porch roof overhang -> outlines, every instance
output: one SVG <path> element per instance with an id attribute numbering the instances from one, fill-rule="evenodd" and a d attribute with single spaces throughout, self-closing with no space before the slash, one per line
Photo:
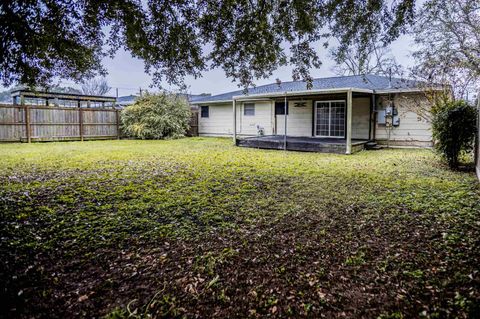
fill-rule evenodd
<path id="1" fill-rule="evenodd" d="M 326 89 L 314 90 L 294 91 L 290 91 L 269 93 L 246 95 L 233 96 L 233 100 L 240 101 L 257 100 L 262 98 L 273 99 L 271 98 L 283 97 L 287 96 L 288 97 L 304 96 L 322 94 L 326 94 L 345 93 L 349 92 L 366 93 L 371 93 L 375 92 L 373 90 L 357 88 L 339 88 L 337 89 Z"/>
<path id="2" fill-rule="evenodd" d="M 234 101 L 232 100 L 238 101 L 261 100 L 269 100 L 274 98 L 283 97 L 290 97 L 312 95 L 325 94 L 346 93 L 350 91 L 360 93 L 368 93 L 370 94 L 375 93 L 374 91 L 369 89 L 355 88 L 337 88 L 335 89 L 320 89 L 314 90 L 292 91 L 276 92 L 256 94 L 244 95 L 236 95 L 232 96 L 232 99 L 219 100 L 205 101 L 193 101 L 190 103 L 194 105 L 209 104 L 213 104 L 230 103 Z"/>
<path id="3" fill-rule="evenodd" d="M 292 91 L 276 92 L 245 95 L 236 95 L 232 96 L 232 99 L 215 100 L 193 101 L 190 103 L 193 105 L 218 104 L 230 103 L 234 101 L 232 100 L 239 101 L 264 100 L 272 100 L 270 99 L 285 97 L 308 96 L 322 94 L 334 94 L 351 92 L 354 93 L 379 94 L 411 93 L 416 93 L 425 91 L 425 88 L 397 89 L 388 89 L 376 90 L 360 88 L 351 87 L 349 88 L 321 89 L 314 90 Z M 438 91 L 444 88 L 434 87 L 428 89 Z"/>

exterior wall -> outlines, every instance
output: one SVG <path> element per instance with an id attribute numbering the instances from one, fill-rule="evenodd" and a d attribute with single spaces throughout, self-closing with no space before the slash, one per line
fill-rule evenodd
<path id="1" fill-rule="evenodd" d="M 407 146 L 432 147 L 432 138 L 431 125 L 425 116 L 419 116 L 416 112 L 420 113 L 419 109 L 428 109 L 429 106 L 426 98 L 419 94 L 412 94 L 404 93 L 402 94 L 396 94 L 393 98 L 394 105 L 397 110 L 400 121 L 399 126 L 394 127 L 389 130 L 385 125 L 376 124 L 376 139 L 379 144 L 388 144 L 394 146 Z M 388 100 L 388 97 L 380 97 L 379 102 L 383 107 Z M 377 108 L 382 107 L 377 104 Z"/>
<path id="2" fill-rule="evenodd" d="M 379 144 L 388 144 L 394 146 L 413 146 L 432 147 L 431 124 L 424 117 L 417 115 L 418 105 L 428 108 L 428 101 L 419 94 L 404 93 L 394 95 L 394 103 L 400 119 L 400 125 L 392 128 L 389 132 L 385 125 L 376 124 L 375 131 L 375 138 Z M 258 132 L 257 126 L 263 127 L 265 135 L 284 134 L 284 115 L 274 116 L 275 102 L 268 100 L 257 100 L 255 104 L 255 116 L 244 116 L 244 102 L 237 102 L 237 134 L 241 136 L 256 136 Z M 209 105 L 209 118 L 199 117 L 199 136 L 231 136 L 233 132 L 232 103 L 227 103 Z M 289 113 L 287 121 L 287 135 L 292 136 L 312 136 L 313 114 L 313 100 L 302 100 L 306 103 L 305 107 L 293 106 L 301 100 L 291 100 L 289 104 Z M 367 139 L 369 134 L 370 99 L 366 97 L 353 98 L 352 139 Z M 378 97 L 377 109 L 385 106 L 388 96 Z"/>
<path id="3" fill-rule="evenodd" d="M 364 98 L 353 98 L 352 113 L 352 139 L 369 139 L 369 133 L 370 123 L 369 125 L 370 117 L 370 98 L 366 97 Z"/>
<path id="4" fill-rule="evenodd" d="M 237 102 L 236 109 L 237 109 L 236 126 L 238 135 L 256 136 L 258 132 L 257 126 L 263 127 L 266 135 L 273 135 L 272 114 L 272 101 L 255 101 L 255 116 L 244 116 L 244 102 Z M 233 108 L 232 103 L 224 103 L 220 104 L 209 104 L 209 118 L 203 118 L 199 116 L 198 126 L 199 128 L 199 136 L 231 136 L 233 133 L 233 121 L 232 112 Z"/>
<path id="5" fill-rule="evenodd" d="M 202 118 L 199 113 L 198 126 L 199 135 L 210 136 L 227 136 L 232 134 L 233 121 L 232 114 L 232 103 L 227 103 L 223 104 L 215 104 L 209 105 L 209 118 Z"/>
<path id="6" fill-rule="evenodd" d="M 313 112 L 312 110 L 313 104 L 311 100 L 303 101 L 297 100 L 299 101 L 289 101 L 288 103 L 289 113 L 287 117 L 287 136 L 312 136 Z M 285 115 L 276 115 L 276 135 L 283 135 L 285 131 Z M 305 107 L 294 107 L 300 102 L 305 103 Z"/>
<path id="7" fill-rule="evenodd" d="M 255 136 L 258 134 L 258 130 L 257 126 L 263 128 L 265 135 L 273 135 L 273 110 L 272 101 L 255 101 L 246 103 L 255 103 L 255 116 L 248 116 L 244 115 L 244 102 L 238 102 L 236 107 L 237 111 L 236 121 L 237 131 L 237 135 Z M 230 105 L 230 115 L 231 117 L 232 111 L 232 105 Z M 233 118 L 230 117 L 230 121 L 232 122 Z"/>
<path id="8" fill-rule="evenodd" d="M 244 116 L 244 102 L 237 102 L 237 116 L 236 118 L 237 134 L 247 136 L 256 136 L 258 132 L 257 126 L 262 127 L 266 135 L 283 135 L 285 123 L 284 115 L 275 115 L 275 101 L 260 101 L 255 101 L 255 116 Z M 208 136 L 231 136 L 233 132 L 232 123 L 232 103 L 209 104 L 209 117 L 205 118 L 199 117 L 199 135 Z M 311 137 L 313 129 L 313 106 L 314 104 L 312 100 L 293 100 L 288 102 L 289 106 L 289 112 L 287 120 L 287 134 L 290 136 L 296 136 Z M 353 105 L 352 138 L 363 139 L 368 139 L 369 122 L 369 98 L 353 98 Z M 306 104 L 302 107 L 298 106 L 299 101 Z"/>

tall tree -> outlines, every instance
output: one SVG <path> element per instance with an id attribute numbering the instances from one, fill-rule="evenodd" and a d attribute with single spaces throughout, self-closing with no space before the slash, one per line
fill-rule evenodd
<path id="1" fill-rule="evenodd" d="M 108 84 L 105 78 L 94 78 L 84 81 L 82 84 L 82 93 L 88 95 L 100 95 L 98 96 L 104 95 L 109 92 L 111 88 Z"/>
<path id="2" fill-rule="evenodd" d="M 418 49 L 414 54 L 417 64 L 413 71 L 414 75 L 430 84 L 434 83 L 446 85 L 449 89 L 449 93 L 453 92 L 456 97 L 463 98 L 471 91 L 478 92 L 480 88 L 480 2 L 468 0 L 429 0 L 423 6 L 419 13 L 413 32 Z"/>
<path id="3" fill-rule="evenodd" d="M 330 55 L 336 64 L 332 69 L 333 72 L 338 75 L 353 75 L 372 74 L 388 76 L 390 75 L 397 76 L 402 76 L 404 72 L 403 68 L 396 60 L 389 48 L 380 43 L 373 42 L 364 48 L 361 48 L 358 42 L 342 51 L 332 49 Z"/>
<path id="4" fill-rule="evenodd" d="M 198 77 L 205 69 L 221 67 L 229 77 L 244 87 L 250 85 L 255 78 L 267 77 L 280 65 L 290 64 L 294 66 L 293 75 L 295 79 L 310 80 L 309 68 L 321 66 L 316 45 L 331 36 L 341 39 L 340 52 L 356 41 L 367 43 L 372 36 L 379 36 L 385 44 L 396 38 L 412 20 L 415 0 L 347 0 L 234 0 L 228 1 L 206 0 L 191 1 L 185 0 L 150 0 L 146 3 L 140 0 L 85 0 L 81 1 L 59 0 L 11 0 L 0 2 L 0 78 L 5 86 L 17 82 L 31 85 L 47 83 L 54 77 L 78 80 L 104 73 L 100 60 L 107 54 L 113 55 L 117 48 L 122 47 L 145 62 L 146 71 L 153 75 L 154 84 L 160 85 L 164 81 L 170 84 L 181 84 L 186 76 Z"/>

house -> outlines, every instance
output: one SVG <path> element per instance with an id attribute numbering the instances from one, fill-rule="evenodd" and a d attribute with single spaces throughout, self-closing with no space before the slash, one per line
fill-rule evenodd
<path id="1" fill-rule="evenodd" d="M 356 75 L 313 79 L 311 88 L 307 88 L 306 82 L 297 81 L 269 84 L 247 89 L 245 92 L 241 90 L 205 97 L 191 101 L 192 105 L 199 107 L 198 127 L 200 136 L 232 136 L 236 145 L 250 147 L 344 153 L 348 154 L 376 144 L 387 144 L 391 146 L 403 146 L 432 147 L 431 125 L 423 110 L 429 109 L 429 103 L 424 94 L 419 82 L 409 80 L 373 75 Z"/>

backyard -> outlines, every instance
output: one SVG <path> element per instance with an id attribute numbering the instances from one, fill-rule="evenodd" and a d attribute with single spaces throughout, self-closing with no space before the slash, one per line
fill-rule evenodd
<path id="1" fill-rule="evenodd" d="M 351 156 L 247 149 L 232 146 L 229 138 L 187 138 L 167 141 L 138 141 L 128 140 L 0 145 L 0 247 L 1 317 L 67 318 L 74 317 L 142 318 L 146 317 L 231 318 L 289 317 L 410 318 L 478 317 L 480 313 L 480 187 L 473 172 L 452 172 L 430 150 L 400 149 L 361 152 Z"/>

